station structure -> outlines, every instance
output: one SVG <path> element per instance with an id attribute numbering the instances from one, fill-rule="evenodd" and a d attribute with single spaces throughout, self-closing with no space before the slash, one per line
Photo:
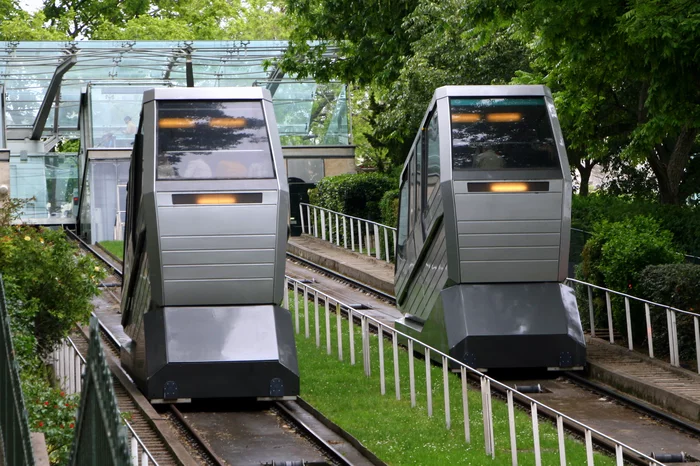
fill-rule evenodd
<path id="1" fill-rule="evenodd" d="M 125 215 L 126 191 L 129 162 L 144 91 L 156 87 L 211 87 L 256 86 L 267 88 L 272 95 L 288 176 L 298 182 L 314 183 L 323 177 L 355 172 L 347 89 L 341 82 L 319 83 L 290 76 L 274 66 L 274 62 L 287 48 L 287 41 L 81 41 L 77 42 L 0 42 L 0 194 L 33 200 L 24 207 L 21 219 L 22 223 L 80 225 L 81 235 L 92 243 L 122 238 Z M 80 140 L 79 152 L 58 152 L 61 141 Z"/>

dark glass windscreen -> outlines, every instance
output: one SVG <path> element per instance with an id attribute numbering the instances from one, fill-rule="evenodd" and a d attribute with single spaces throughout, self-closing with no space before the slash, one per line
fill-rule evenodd
<path id="1" fill-rule="evenodd" d="M 543 169 L 560 169 L 559 161 L 548 111 L 543 97 L 531 97 L 527 98 L 450 98 L 453 168 L 457 170 Z"/>
<path id="2" fill-rule="evenodd" d="M 261 101 L 159 101 L 157 105 L 157 179 L 162 180 L 195 179 L 251 179 L 274 178 L 275 174 L 269 140 Z"/>

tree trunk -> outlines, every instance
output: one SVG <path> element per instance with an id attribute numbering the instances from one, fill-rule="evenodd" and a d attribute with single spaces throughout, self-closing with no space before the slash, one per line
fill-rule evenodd
<path id="1" fill-rule="evenodd" d="M 597 165 L 596 161 L 589 159 L 584 159 L 580 158 L 575 164 L 575 166 L 580 175 L 580 179 L 579 196 L 587 196 L 589 193 L 589 185 L 592 169 Z"/>
<path id="2" fill-rule="evenodd" d="M 670 153 L 663 144 L 659 144 L 646 156 L 657 179 L 661 202 L 665 204 L 674 204 L 678 205 L 686 200 L 680 196 L 679 190 L 680 185 L 690 158 L 690 154 L 695 138 L 698 133 L 698 128 L 690 128 L 686 125 L 681 130 Z"/>

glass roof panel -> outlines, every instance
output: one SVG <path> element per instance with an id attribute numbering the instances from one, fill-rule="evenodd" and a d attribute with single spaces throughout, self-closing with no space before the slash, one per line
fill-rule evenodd
<path id="1" fill-rule="evenodd" d="M 310 81 L 299 82 L 292 76 L 286 76 L 274 82 L 270 82 L 272 70 L 264 71 L 264 62 L 279 56 L 287 49 L 287 41 L 94 41 L 58 42 L 0 42 L 0 85 L 4 85 L 7 96 L 5 114 L 8 127 L 32 127 L 57 67 L 71 55 L 77 56 L 77 63 L 64 74 L 58 99 L 58 134 L 77 130 L 80 93 L 88 84 L 109 82 L 119 85 L 148 86 L 187 86 L 186 66 L 189 55 L 192 64 L 195 87 L 250 86 L 263 86 L 273 91 L 273 98 L 283 144 L 306 145 L 343 143 L 339 133 L 347 133 L 347 106 L 339 103 L 344 100 L 344 84 L 333 83 L 320 86 Z M 99 118 L 93 129 L 93 137 L 101 138 L 97 126 L 103 134 L 117 129 L 126 112 L 137 118 L 139 112 L 131 109 L 132 104 L 114 111 L 115 117 Z M 53 110 L 46 124 L 46 131 L 53 132 L 55 119 Z M 346 113 L 340 120 L 331 116 L 333 111 Z M 327 131 L 332 131 L 333 137 L 326 137 Z M 344 118 L 345 126 L 338 123 Z"/>

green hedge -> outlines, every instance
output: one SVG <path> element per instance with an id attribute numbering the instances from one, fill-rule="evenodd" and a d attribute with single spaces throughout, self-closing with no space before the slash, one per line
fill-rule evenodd
<path id="1" fill-rule="evenodd" d="M 400 190 L 395 188 L 395 190 L 387 191 L 380 200 L 381 219 L 381 223 L 391 227 L 397 227 Z"/>
<path id="2" fill-rule="evenodd" d="M 685 254 L 700 256 L 700 208 L 696 206 L 675 206 L 640 200 L 636 201 L 631 198 L 594 194 L 587 196 L 574 196 L 572 210 L 572 226 L 583 230 L 592 231 L 595 225 L 604 220 L 612 222 L 621 221 L 639 216 L 646 216 L 654 218 L 663 229 L 670 231 L 673 235 L 673 243 Z"/>
<path id="3" fill-rule="evenodd" d="M 668 264 L 650 266 L 645 268 L 640 275 L 638 293 L 645 299 L 695 313 L 700 310 L 700 265 L 690 264 Z M 677 314 L 677 327 L 679 342 L 679 349 L 681 361 L 688 361 L 692 366 L 696 364 L 694 325 L 692 317 Z M 655 354 L 660 355 L 668 355 L 668 338 L 666 313 L 659 309 L 652 313 L 652 323 Z"/>
<path id="4" fill-rule="evenodd" d="M 673 243 L 673 235 L 668 231 L 662 229 L 657 221 L 649 217 L 640 216 L 613 223 L 604 220 L 593 228 L 593 236 L 587 241 L 582 254 L 583 261 L 577 272 L 577 277 L 581 280 L 618 291 L 639 295 L 637 290 L 642 272 L 648 265 L 679 263 L 684 259 Z M 597 327 L 607 328 L 607 311 L 604 293 L 594 293 L 594 308 Z M 625 303 L 619 298 L 613 297 L 612 304 L 614 327 L 619 331 L 626 328 Z M 635 309 L 633 323 L 634 340 L 639 342 L 645 333 L 644 314 Z M 579 296 L 582 310 L 587 307 L 587 296 Z M 582 313 L 583 321 L 587 318 L 586 313 Z"/>
<path id="5" fill-rule="evenodd" d="M 310 193 L 311 203 L 334 211 L 378 222 L 382 222 L 382 212 L 380 206 L 380 201 L 386 192 L 396 188 L 396 181 L 385 174 L 373 173 L 348 174 L 324 178 L 317 184 L 317 188 Z"/>

